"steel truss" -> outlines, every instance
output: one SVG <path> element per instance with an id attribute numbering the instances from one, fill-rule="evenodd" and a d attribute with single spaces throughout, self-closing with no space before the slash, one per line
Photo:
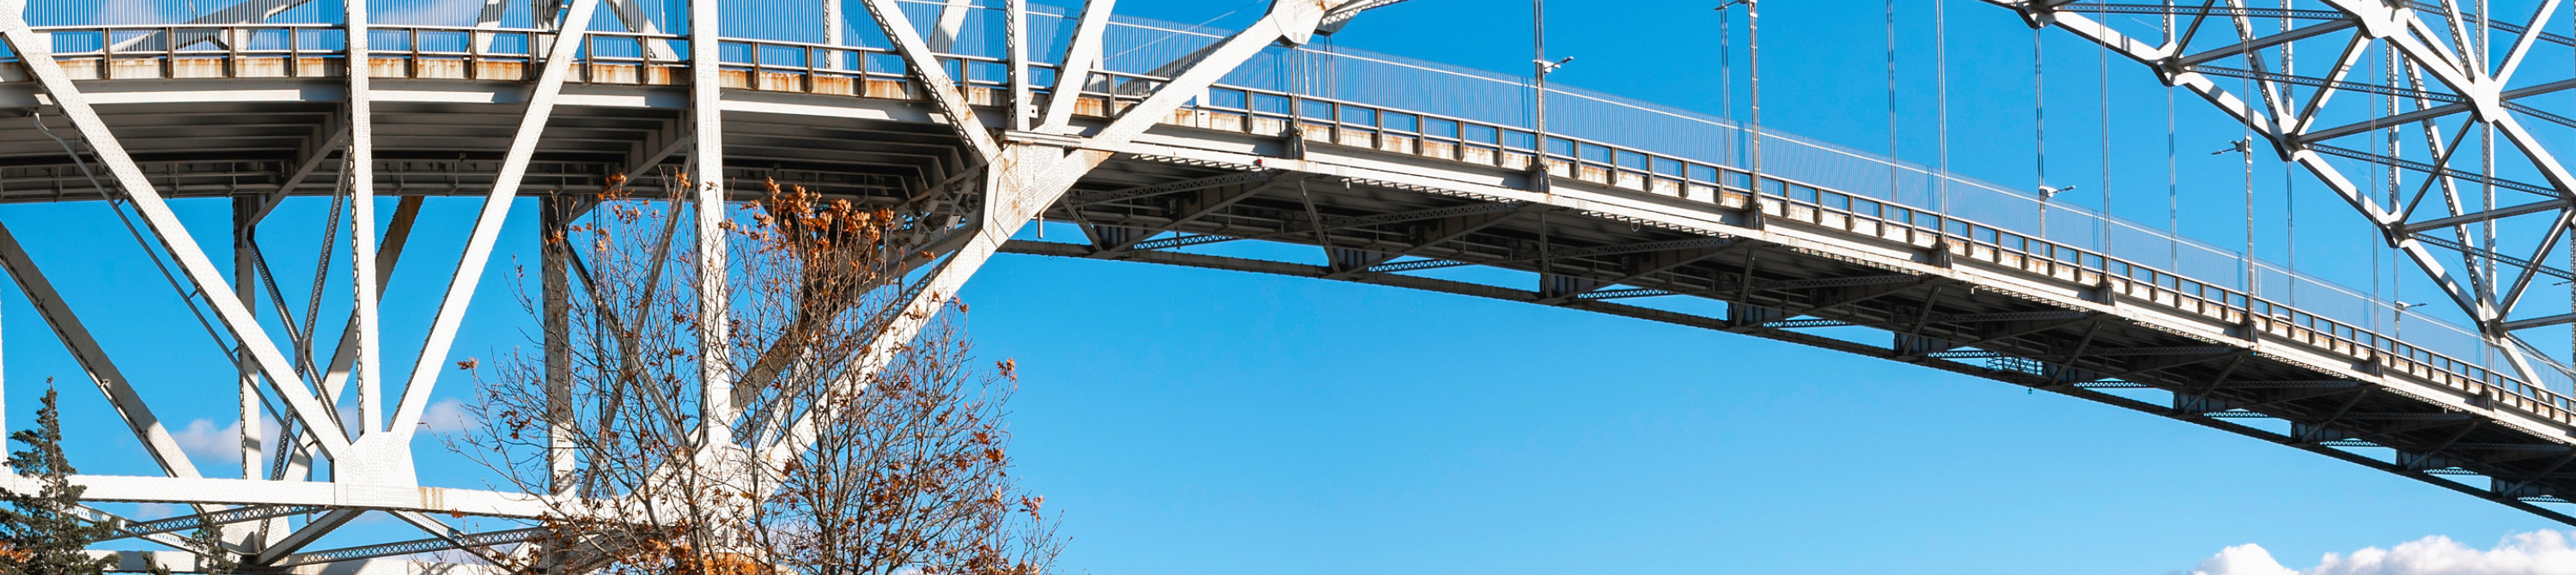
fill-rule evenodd
<path id="1" fill-rule="evenodd" d="M 212 319 L 209 336 L 235 353 L 240 367 L 243 479 L 206 479 L 26 251 L 0 227 L 0 264 L 39 308 L 168 478 L 80 476 L 98 501 L 166 501 L 193 504 L 196 515 L 125 524 L 124 535 L 200 553 L 236 554 L 253 571 L 298 570 L 441 550 L 465 550 L 499 565 L 564 553 L 527 553 L 555 536 L 542 527 L 464 534 L 431 514 L 534 519 L 574 493 L 584 455 L 558 436 L 546 455 L 557 489 L 544 495 L 420 488 L 411 453 L 415 435 L 512 206 L 524 191 L 591 190 L 609 173 L 638 179 L 681 158 L 684 173 L 726 175 L 697 178 L 691 191 L 700 325 L 726 326 L 728 258 L 720 229 L 741 179 L 774 179 L 828 193 L 865 198 L 913 196 L 965 218 L 924 244 L 924 279 L 881 325 L 880 342 L 906 342 L 1009 237 L 1098 166 L 1261 49 L 1294 44 L 1390 1 L 1282 0 L 1249 29 L 1177 66 L 1151 89 L 1120 92 L 1137 102 L 1096 121 L 1076 121 L 1076 98 L 1059 98 L 1041 111 L 1020 32 L 1011 34 L 1014 69 L 1005 129 L 990 129 L 942 59 L 974 5 L 951 1 L 926 37 L 891 0 L 859 0 L 898 47 L 912 86 L 932 104 L 927 116 L 950 127 L 944 136 L 894 129 L 854 135 L 729 112 L 714 0 L 691 1 L 688 52 L 680 55 L 629 0 L 539 2 L 537 33 L 499 28 L 502 3 L 488 3 L 473 41 L 479 53 L 504 32 L 530 36 L 523 99 L 510 114 L 499 154 L 425 155 L 418 139 L 379 155 L 388 109 L 378 100 L 367 2 L 344 2 L 342 62 L 365 63 L 322 74 L 347 95 L 280 159 L 254 154 L 236 161 L 135 155 L 52 51 L 53 40 L 23 21 L 24 0 L 0 2 L 0 32 L 55 119 L 36 118 L 41 132 L 65 123 L 81 144 L 61 143 L 73 161 L 0 166 L 9 183 L 0 201 L 48 201 L 105 196 L 139 216 L 155 257 L 168 257 L 182 298 Z M 349 315 L 338 345 L 314 341 L 313 319 L 285 302 L 257 240 L 257 225 L 289 197 L 326 194 L 349 209 L 351 241 L 316 274 L 349 278 Z M 408 372 L 387 373 L 379 300 L 426 195 L 480 196 L 481 206 Z M 567 82 L 594 72 L 575 69 L 588 25 L 603 1 L 630 33 L 644 35 L 644 61 L 687 68 L 687 106 L 675 117 L 627 114 L 557 119 Z M 740 394 L 721 328 L 702 332 L 699 450 L 768 459 L 769 467 L 806 449 L 819 414 L 765 403 L 753 381 Z M 257 23 L 309 0 L 244 0 L 183 27 L 120 37 L 108 50 L 174 52 L 240 44 L 251 34 L 222 26 Z M 167 203 L 174 197 L 234 197 L 235 272 L 228 278 Z M 1112 0 L 1088 2 L 1056 89 L 1084 86 L 1101 59 Z M 384 513 L 424 530 L 426 539 L 308 551 L 358 515 Z M 569 131 L 638 133 L 640 143 L 621 153 L 542 153 L 551 135 Z M 781 139 L 870 140 L 872 148 L 790 163 L 777 160 Z M 568 295 L 568 259 L 551 249 L 542 257 L 549 310 Z M 543 231 L 559 232 L 590 205 L 573 198 L 547 197 Z M 901 345 L 878 345 L 863 370 L 836 384 L 837 393 L 857 393 Z M 187 549 L 171 532 L 220 529 L 222 549 Z M 387 229 L 379 231 L 376 196 L 388 187 L 402 197 Z M 274 419 L 283 435 L 276 458 L 263 462 L 261 423 Z M 794 420 L 745 427 L 746 413 L 796 413 Z M 759 169 L 727 165 L 727 155 L 746 152 L 767 159 Z M 1007 7 L 1014 31 L 1026 27 L 1027 6 L 1014 0 Z M 761 137 L 729 142 L 727 124 L 739 121 Z M 272 306 L 286 327 L 282 336 L 255 314 Z M 206 125 L 231 124 L 234 114 L 204 113 Z M 899 103 L 889 114 L 920 115 Z M 833 14 L 843 0 L 822 0 Z M 551 348 L 549 362 L 569 360 Z"/>
<path id="2" fill-rule="evenodd" d="M 189 515 L 129 525 L 129 537 L 178 546 L 171 534 L 216 525 L 231 552 L 265 570 L 314 569 L 450 548 L 498 562 L 554 557 L 572 571 L 622 537 L 610 533 L 575 542 L 524 529 L 465 534 L 440 516 L 538 518 L 575 493 L 568 480 L 541 494 L 419 487 L 409 449 L 511 204 L 540 203 L 540 234 L 559 233 L 592 205 L 581 197 L 610 177 L 721 173 L 689 190 L 700 269 L 721 270 L 732 254 L 707 239 L 727 202 L 752 198 L 733 184 L 770 178 L 955 224 L 910 238 L 922 254 L 903 265 L 902 305 L 883 315 L 867 366 L 880 366 L 995 253 L 1024 253 L 1171 264 L 1390 285 L 1596 311 L 1789 341 L 2008 381 L 2242 433 L 2426 481 L 2568 522 L 2555 503 L 2576 490 L 2576 404 L 2513 379 L 2238 294 L 2173 288 L 2185 279 L 2035 240 L 2010 246 L 1947 230 L 1976 223 L 1858 209 L 1871 203 L 1827 190 L 1803 199 L 1778 195 L 1791 181 L 1748 188 L 1669 180 L 1635 184 L 1570 168 L 1569 160 L 1401 141 L 1378 125 L 1357 139 L 1340 127 L 1187 105 L 1255 51 L 1336 27 L 1388 1 L 1280 1 L 1252 27 L 1144 77 L 1099 70 L 1111 0 L 1086 4 L 1054 86 L 1030 86 L 1022 1 L 1004 5 L 1013 35 L 1010 86 L 979 86 L 952 78 L 939 52 L 957 33 L 954 2 L 935 23 L 910 23 L 893 0 L 862 0 L 908 66 L 891 95 L 799 93 L 727 86 L 738 67 L 716 59 L 712 2 L 694 1 L 691 50 L 643 59 L 686 70 L 688 82 L 611 84 L 573 58 L 591 15 L 611 0 L 575 0 L 524 70 L 379 90 L 348 74 L 190 81 L 247 103 L 196 94 L 165 105 L 97 105 L 81 90 L 118 91 L 120 84 L 75 82 L 40 30 L 0 21 L 0 37 L 27 60 L 31 83 L 0 78 L 0 99 L 40 107 L 39 125 L 79 135 L 76 163 L 33 131 L 0 127 L 0 203 L 114 198 L 139 213 L 152 251 L 174 260 L 179 294 L 210 312 L 212 337 L 239 357 L 245 479 L 205 478 L 113 362 L 25 250 L 0 228 L 0 264 L 38 306 L 166 477 L 80 476 L 93 501 L 186 503 Z M 400 196 L 386 227 L 326 256 L 349 284 L 349 313 L 324 319 L 350 328 L 337 344 L 313 336 L 314 315 L 283 302 L 256 227 L 290 198 Z M 700 376 L 703 451 L 776 461 L 804 450 L 818 421 L 764 393 L 763 373 L 714 355 Z M 482 199 L 457 268 L 441 276 L 436 317 L 424 334 L 386 334 L 374 311 L 418 219 L 423 195 Z M 225 278 L 166 205 L 171 198 L 233 198 L 235 274 Z M 1322 264 L 1247 260 L 1199 252 L 1246 240 L 1316 245 Z M 423 530 L 424 538 L 353 543 L 328 537 L 364 514 L 385 514 Z M 550 325 L 584 264 L 558 249 L 539 254 Z M 1469 264 L 1531 273 L 1534 285 L 1505 287 L 1431 279 L 1406 273 Z M 1011 239 L 1035 218 L 1080 226 L 1084 243 L 1031 243 Z M 382 340 L 420 336 L 424 352 L 406 372 L 385 374 Z M 698 323 L 724 325 L 722 277 L 702 277 Z M 1652 308 L 1659 297 L 1727 301 L 1725 314 L 1707 317 Z M 577 477 L 587 455 L 557 444 L 546 460 L 558 479 Z M 256 441 L 260 421 L 279 422 L 286 446 L 265 462 Z M 144 136 L 188 125 L 216 155 Z M 169 45 L 218 42 L 242 29 L 172 32 Z M 294 0 L 252 0 L 227 14 L 261 13 Z M 1122 79 L 1110 93 L 1083 91 L 1096 76 Z M 840 394 L 864 391 L 865 372 L 836 383 Z M 2256 418 L 2290 422 L 2289 434 L 2250 424 Z"/>
<path id="3" fill-rule="evenodd" d="M 2576 322 L 2576 311 L 2532 291 L 2561 291 L 2570 276 L 2567 239 L 2576 220 L 2576 178 L 2546 142 L 2576 125 L 2565 106 L 2545 96 L 2576 88 L 2576 80 L 2563 65 L 2531 65 L 2535 61 L 2576 57 L 2576 39 L 2562 0 L 2539 0 L 2527 13 L 2483 14 L 2472 11 L 2487 5 L 2448 1 L 2305 0 L 2258 8 L 2243 0 L 2170 1 L 2158 4 L 2049 0 L 1986 0 L 2022 14 L 2032 26 L 2062 29 L 2148 67 L 2163 83 L 2198 95 L 2245 126 L 2347 203 L 2443 292 L 2526 381 L 2576 376 L 2568 350 L 2531 344 L 2529 330 Z M 2130 16 L 2097 19 L 2100 14 L 2151 15 L 2162 22 Z M 2384 196 L 2371 193 L 2384 182 Z"/>
<path id="4" fill-rule="evenodd" d="M 2158 280 L 2076 272 L 2040 247 L 2017 248 L 1893 216 L 1832 207 L 1836 198 L 1800 200 L 1774 195 L 1755 195 L 1718 225 L 1655 225 L 1672 219 L 1650 218 L 1632 229 L 1632 216 L 1552 195 L 1459 192 L 1393 199 L 1407 185 L 1340 174 L 1302 173 L 1332 184 L 1234 199 L 1213 212 L 1178 189 L 1242 182 L 1241 173 L 1273 178 L 1302 175 L 1238 166 L 1246 171 L 1174 176 L 1155 186 L 1076 193 L 1047 216 L 1091 228 L 1083 242 L 1017 240 L 1003 246 L 1006 253 L 1117 260 L 1364 283 L 1570 308 L 1773 339 L 1982 377 L 2095 401 L 2269 441 L 2422 481 L 2575 525 L 2565 494 L 2576 490 L 2576 442 L 2567 440 L 2565 411 L 2515 423 L 2500 422 L 2486 392 L 2425 392 L 2388 376 L 2414 370 L 2390 365 L 2388 355 L 2361 361 L 2305 356 L 2294 347 L 2340 347 L 2266 320 L 2221 312 L 2196 321 L 2121 311 L 2142 304 L 2209 310 L 2154 288 Z M 1321 264 L 1239 258 L 1134 243 L 1135 230 L 1172 230 L 1168 238 L 1255 239 L 1320 246 Z M 1466 264 L 1527 272 L 1539 278 L 1535 286 L 1519 287 L 1421 277 L 1409 273 Z M 1615 300 L 1698 298 L 1726 302 L 1724 313 L 1704 316 Z M 2028 291 L 2003 278 L 2041 278 L 2072 289 Z M 1818 241 L 1811 233 L 1859 240 L 1855 243 Z M 2293 346 L 2267 344 L 2278 334 L 2303 343 Z M 1558 181 L 1559 192 L 1582 188 L 1579 182 Z M 2443 394 L 2463 401 L 2425 401 Z"/>

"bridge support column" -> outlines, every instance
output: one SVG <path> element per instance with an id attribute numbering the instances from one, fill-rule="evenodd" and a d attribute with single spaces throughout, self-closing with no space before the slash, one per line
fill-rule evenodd
<path id="1" fill-rule="evenodd" d="M 690 5 L 691 93 L 689 180 L 693 191 L 698 303 L 696 323 L 699 339 L 701 436 L 696 439 L 702 447 L 728 445 L 732 442 L 731 425 L 740 412 L 733 399 L 730 359 L 726 227 L 727 216 L 722 131 L 721 66 L 717 1 L 713 0 L 691 0 Z"/>
<path id="2" fill-rule="evenodd" d="M 567 227 L 572 202 L 567 198 L 545 198 L 540 208 L 541 312 L 546 410 L 547 461 L 549 469 L 549 489 L 558 496 L 572 495 L 574 491 L 575 454 L 571 429 L 573 410 L 571 393 L 572 371 L 570 283 L 569 261 L 571 256 Z"/>

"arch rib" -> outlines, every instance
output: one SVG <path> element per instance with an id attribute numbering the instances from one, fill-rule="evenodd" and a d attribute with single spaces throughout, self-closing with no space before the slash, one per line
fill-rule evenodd
<path id="1" fill-rule="evenodd" d="M 2035 26 L 2054 26 L 2105 47 L 2129 59 L 2155 68 L 2170 86 L 2187 89 L 2273 143 L 2284 158 L 2324 184 L 2364 217 L 2456 306 L 2474 319 L 2491 347 L 2507 358 L 2521 380 L 2542 380 L 2525 354 L 2528 346 L 2503 328 L 2507 322 L 2502 305 L 2504 279 L 2487 277 L 2475 264 L 2481 257 L 2457 250 L 2448 260 L 2408 227 L 2415 210 L 2383 207 L 2319 153 L 2321 138 L 2308 137 L 2313 118 L 2332 92 L 2366 87 L 2342 87 L 2330 76 L 2295 117 L 2279 87 L 2285 79 L 2305 79 L 2288 71 L 2277 74 L 2263 72 L 2259 50 L 2285 46 L 2294 40 L 2353 34 L 2332 76 L 2348 74 L 2363 42 L 2377 41 L 2405 55 L 2411 70 L 2430 72 L 2441 88 L 2463 95 L 2460 112 L 2473 111 L 2480 92 L 2500 97 L 2502 93 L 2479 80 L 2483 73 L 2465 64 L 2442 43 L 2423 40 L 2440 36 L 2411 14 L 2355 12 L 2350 2 L 2330 0 L 2353 25 L 2336 28 L 2315 25 L 2257 38 L 2243 19 L 2253 15 L 2233 0 L 2230 18 L 2244 35 L 2235 46 L 2214 51 L 2244 58 L 2264 78 L 2255 79 L 2271 112 L 2265 112 L 2212 81 L 2198 66 L 2180 56 L 2202 24 L 2198 16 L 2172 45 L 2158 46 L 2139 41 L 2077 12 L 2082 10 L 2020 0 L 1986 0 L 1991 4 L 2018 11 Z M 2471 245 L 2463 216 L 2476 212 L 2460 203 L 2449 174 L 2433 174 L 2424 185 L 2442 187 L 2450 215 L 2424 219 L 2449 223 L 2463 245 Z M 2359 131 L 2344 125 L 2325 133 L 2345 136 L 2403 125 L 2402 118 L 2432 129 L 2433 107 L 2406 115 L 2365 124 Z M 2544 152 L 2530 157 L 2563 199 L 2571 176 Z M 2540 150 L 2522 126 L 2506 118 L 2491 123 L 2516 146 L 2528 150 Z M 2435 169 L 2443 171 L 2460 145 L 2434 145 Z M 2403 26 L 2372 26 L 2373 19 L 2390 22 L 2402 16 Z M 2450 268 L 2450 260 L 2459 260 L 2466 284 Z M 2460 136 L 2473 127 L 2463 123 Z"/>

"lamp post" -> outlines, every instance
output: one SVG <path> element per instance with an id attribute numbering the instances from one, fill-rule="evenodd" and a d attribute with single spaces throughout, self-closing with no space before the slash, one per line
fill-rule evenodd
<path id="1" fill-rule="evenodd" d="M 2393 311 L 2392 315 L 2393 325 L 2391 338 L 2398 341 L 2403 341 L 2402 333 L 2403 325 L 2403 316 L 2410 309 L 2424 305 L 2424 303 L 2392 302 Z"/>
<path id="2" fill-rule="evenodd" d="M 1747 27 L 1750 52 L 1748 59 L 1749 101 L 1749 119 L 1747 130 L 1750 141 L 1748 167 L 1750 178 L 1748 186 L 1753 194 L 1758 195 L 1762 170 L 1761 93 L 1758 24 L 1758 0 L 1731 0 L 1713 9 L 1722 13 L 1734 6 L 1743 5 L 1746 9 L 1748 23 Z"/>

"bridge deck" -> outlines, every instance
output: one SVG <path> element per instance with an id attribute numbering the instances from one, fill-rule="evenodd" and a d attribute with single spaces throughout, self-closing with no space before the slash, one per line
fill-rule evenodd
<path id="1" fill-rule="evenodd" d="M 1760 182 L 1733 168 L 1593 143 L 1614 153 L 1548 157 L 1546 179 L 1528 170 L 1537 155 L 1508 144 L 1512 128 L 1334 101 L 1325 114 L 1297 114 L 1311 98 L 1223 87 L 1179 113 L 1088 179 L 1045 217 L 1085 228 L 1087 243 L 1014 242 L 1008 252 L 1171 264 L 1381 284 L 1589 310 L 1778 339 L 2031 386 L 2239 433 L 2419 479 L 2575 524 L 2551 504 L 2576 494 L 2576 405 L 2560 394 L 2328 318 L 2152 268 L 1973 222 L 1773 177 Z M 63 54 L 108 119 L 166 194 L 183 198 L 331 193 L 341 61 L 324 48 L 270 53 L 212 51 Z M 737 191 L 763 178 L 892 203 L 968 169 L 953 135 L 919 104 L 901 71 L 829 68 L 801 63 L 868 60 L 861 49 L 744 41 L 756 55 L 787 48 L 805 54 L 794 67 L 750 63 L 726 70 L 726 151 Z M 378 175 L 385 194 L 470 195 L 486 192 L 525 93 L 528 57 L 392 49 L 375 58 Z M 687 78 L 682 64 L 602 57 L 585 65 L 549 126 L 525 191 L 588 193 L 609 174 L 654 173 L 678 152 L 686 95 L 669 85 Z M 96 200 L 97 191 L 32 122 L 0 122 L 0 202 Z M 1322 246 L 1326 265 L 1233 258 L 1192 252 L 1195 247 L 1246 239 Z M 1532 273 L 1540 285 L 1519 289 L 1406 274 L 1463 264 Z M 1696 297 L 1728 302 L 1723 317 L 1697 316 L 1621 302 L 1652 297 Z M 33 109 L 40 101 L 15 68 L 0 68 L 0 105 Z M 1086 96 L 1087 116 L 1128 104 L 1115 86 Z M 989 82 L 969 90 L 980 104 L 997 104 L 1004 92 Z M 156 500 L 139 490 L 95 495 L 111 499 Z"/>

